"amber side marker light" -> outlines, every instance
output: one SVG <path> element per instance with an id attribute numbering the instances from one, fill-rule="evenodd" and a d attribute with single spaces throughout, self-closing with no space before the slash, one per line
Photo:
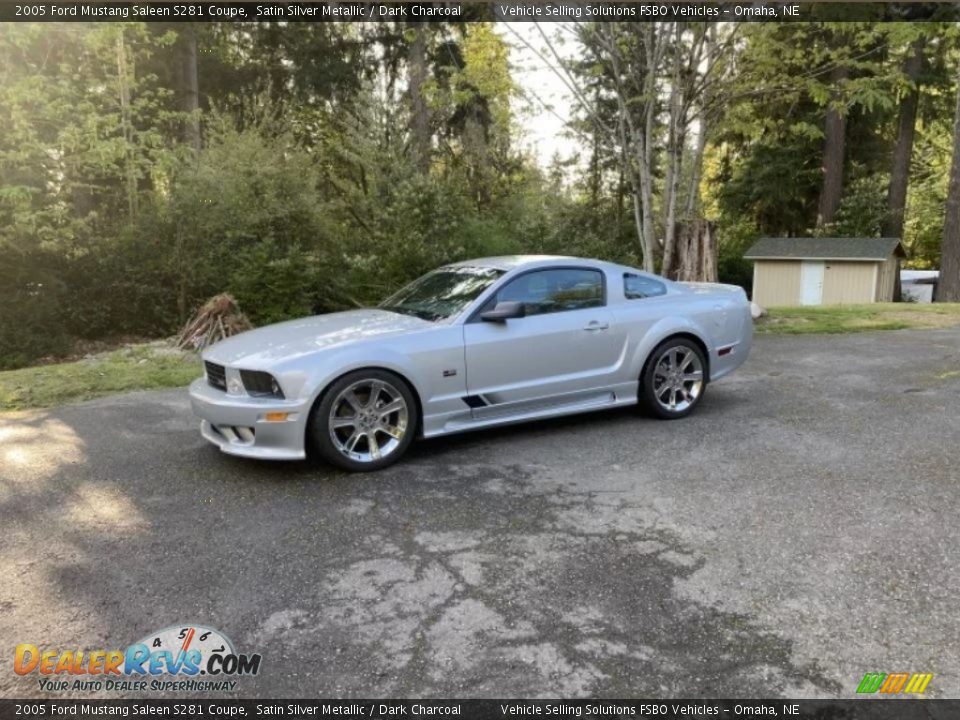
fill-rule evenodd
<path id="1" fill-rule="evenodd" d="M 287 420 L 289 413 L 287 412 L 268 412 L 264 414 L 264 420 L 268 422 L 281 422 Z"/>

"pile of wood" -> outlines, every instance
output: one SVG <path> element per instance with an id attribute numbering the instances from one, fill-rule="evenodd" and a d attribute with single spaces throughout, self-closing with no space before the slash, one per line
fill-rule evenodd
<path id="1" fill-rule="evenodd" d="M 209 299 L 184 326 L 177 337 L 176 344 L 177 348 L 201 350 L 223 339 L 254 328 L 252 324 L 239 308 L 234 298 L 229 294 L 223 293 Z"/>

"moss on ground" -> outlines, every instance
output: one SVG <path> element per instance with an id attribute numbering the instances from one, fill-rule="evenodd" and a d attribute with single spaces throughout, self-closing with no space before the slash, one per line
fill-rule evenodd
<path id="1" fill-rule="evenodd" d="M 162 341 L 129 346 L 113 351 L 90 356 L 79 361 L 45 365 L 0 372 L 0 411 L 48 407 L 120 392 L 185 386 L 203 373 L 199 359 L 194 353 L 185 353 L 175 350 Z"/>
<path id="2" fill-rule="evenodd" d="M 960 303 L 943 304 L 889 303 L 831 306 L 769 308 L 769 314 L 756 323 L 755 329 L 758 334 L 801 334 L 824 333 L 831 334 L 869 331 L 943 327 L 960 324 Z"/>

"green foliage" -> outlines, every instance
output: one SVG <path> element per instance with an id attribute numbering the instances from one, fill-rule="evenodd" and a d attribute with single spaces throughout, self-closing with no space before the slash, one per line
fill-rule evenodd
<path id="1" fill-rule="evenodd" d="M 822 228 L 818 231 L 821 236 L 849 237 L 877 237 L 881 235 L 883 222 L 887 212 L 886 197 L 888 177 L 882 174 L 868 174 L 855 167 L 850 169 L 853 179 L 848 183 L 835 223 Z"/>
<path id="2" fill-rule="evenodd" d="M 36 358 L 63 353 L 69 345 L 61 310 L 63 289 L 58 279 L 54 258 L 47 253 L 36 252 L 30 255 L 22 256 L 0 247 L 0 262 L 6 281 L 0 284 L 0 369 L 18 367 Z"/>
<path id="3" fill-rule="evenodd" d="M 935 121 L 919 129 L 914 152 L 914 171 L 908 191 L 904 239 L 909 258 L 909 266 L 919 268 L 936 268 L 940 266 L 941 244 L 944 220 L 943 210 L 946 200 L 949 168 L 951 160 L 951 150 L 948 140 L 952 128 L 947 121 Z"/>
<path id="4" fill-rule="evenodd" d="M 742 261 L 742 253 L 757 237 L 787 235 L 879 236 L 887 213 L 887 192 L 901 96 L 912 86 L 903 74 L 903 62 L 919 34 L 926 34 L 926 61 L 920 82 L 921 99 L 905 218 L 904 240 L 914 266 L 935 267 L 938 262 L 949 155 L 948 141 L 954 96 L 955 28 L 940 24 L 800 23 L 796 24 L 749 24 L 742 27 L 741 72 L 735 76 L 729 99 L 716 126 L 715 145 L 708 154 L 705 189 L 708 216 L 720 227 L 719 273 L 733 283 L 747 284 L 749 266 Z M 817 205 L 822 182 L 821 162 L 825 108 L 837 107 L 846 118 L 846 142 L 843 192 L 839 212 L 831 225 L 816 227 Z M 846 68 L 846 77 L 836 81 L 831 72 L 838 67 Z"/>
<path id="5" fill-rule="evenodd" d="M 231 292 L 256 324 L 375 303 L 403 284 L 440 264 L 477 256 L 527 252 L 591 256 L 632 264 L 641 262 L 630 189 L 621 151 L 591 120 L 616 128 L 618 108 L 608 65 L 595 62 L 597 47 L 570 69 L 592 107 L 578 125 L 589 158 L 543 169 L 516 147 L 522 125 L 507 45 L 493 23 L 429 24 L 426 45 L 431 147 L 429 169 L 414 161 L 406 78 L 411 44 L 402 23 L 298 24 L 15 24 L 0 31 L 0 368 L 66 352 L 76 338 L 171 335 L 199 304 L 218 292 Z M 829 107 L 842 112 L 848 128 L 843 196 L 835 223 L 816 232 L 871 236 L 881 227 L 900 97 L 910 88 L 900 68 L 918 32 L 927 32 L 928 61 L 921 80 L 920 114 L 907 205 L 905 239 L 914 266 L 935 265 L 939 259 L 954 93 L 955 29 L 946 25 L 846 23 L 840 8 L 817 23 L 748 23 L 728 29 L 733 41 L 716 65 L 724 80 L 710 88 L 707 143 L 697 213 L 714 224 L 719 240 L 719 279 L 750 287 L 753 267 L 741 255 L 759 236 L 813 233 L 820 190 L 824 115 Z M 656 241 L 663 238 L 667 132 L 660 127 L 651 156 Z M 184 104 L 190 38 L 196 38 L 200 108 Z M 688 136 L 679 179 L 679 205 L 684 206 L 692 184 L 693 138 Z M 641 52 L 637 27 L 625 26 L 616 34 L 623 53 Z M 202 146 L 197 152 L 186 131 L 200 118 Z M 707 38 L 701 25 L 686 28 L 690 44 Z"/>
<path id="6" fill-rule="evenodd" d="M 263 323 L 309 313 L 318 302 L 317 275 L 328 263 L 335 244 L 318 191 L 320 179 L 314 163 L 290 135 L 265 136 L 256 127 L 239 132 L 222 123 L 214 123 L 195 165 L 181 167 L 171 181 L 169 191 L 146 229 L 166 239 L 164 271 L 177 288 L 176 305 L 181 313 L 220 291 L 232 292 L 254 322 Z"/>

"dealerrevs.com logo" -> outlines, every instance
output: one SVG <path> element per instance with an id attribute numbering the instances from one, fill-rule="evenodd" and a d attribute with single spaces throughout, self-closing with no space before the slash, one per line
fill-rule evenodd
<path id="1" fill-rule="evenodd" d="M 261 654 L 238 654 L 229 639 L 217 630 L 207 627 L 186 624 L 181 626 L 172 626 L 151 634 L 122 650 L 80 650 L 42 649 L 35 644 L 25 643 L 15 646 L 14 673 L 23 676 L 36 676 L 40 691 L 67 692 L 212 691 L 230 691 L 236 688 L 239 677 L 256 675 L 260 669 Z"/>

